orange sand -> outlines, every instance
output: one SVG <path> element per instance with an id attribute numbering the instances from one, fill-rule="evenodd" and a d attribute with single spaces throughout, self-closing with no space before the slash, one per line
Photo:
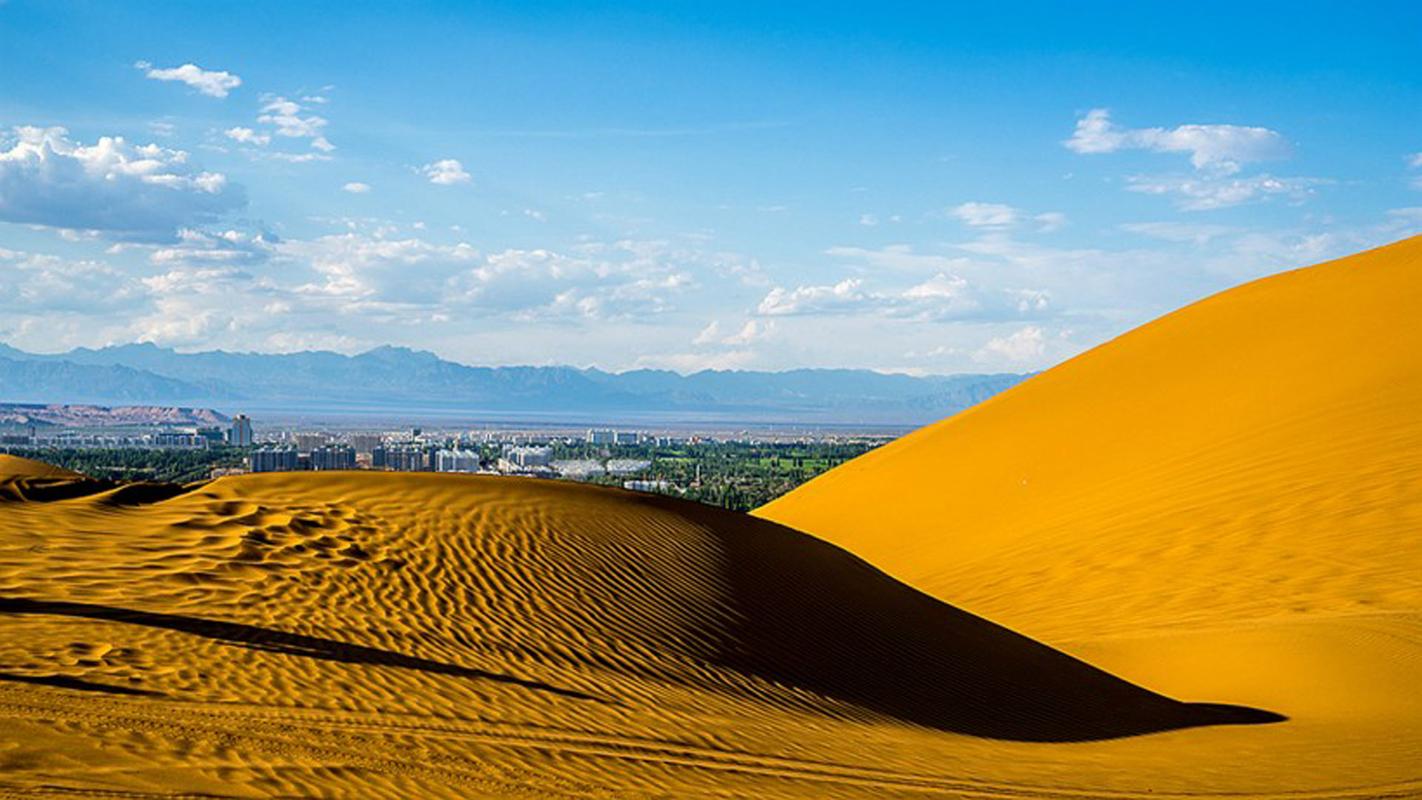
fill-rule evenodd
<path id="1" fill-rule="evenodd" d="M 759 510 L 756 514 L 822 536 L 919 589 L 1155 690 L 1273 709 L 1292 718 L 1278 726 L 1199 730 L 1123 743 L 1122 748 L 1152 747 L 1174 759 L 1196 790 L 1327 796 L 1422 796 L 1422 237 L 1344 259 L 1256 281 L 1175 312 L 1057 367 L 979 406 L 857 459 Z"/>
<path id="2" fill-rule="evenodd" d="M 107 484 L 0 456 L 0 796 L 660 797 L 771 798 L 1404 797 L 1422 795 L 1422 550 L 1416 542 L 1422 511 L 1422 239 L 1252 284 L 1180 311 L 1055 369 L 977 408 L 848 464 L 757 513 L 827 538 L 831 544 L 768 521 L 669 499 L 573 484 L 506 478 L 358 473 L 246 475 L 188 487 Z"/>

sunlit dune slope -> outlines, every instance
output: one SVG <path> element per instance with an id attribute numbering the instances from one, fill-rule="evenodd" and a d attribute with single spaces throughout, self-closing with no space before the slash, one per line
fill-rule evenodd
<path id="1" fill-rule="evenodd" d="M 78 477 L 77 473 L 45 463 L 6 454 L 0 454 L 0 481 L 21 480 L 31 480 L 55 478 L 71 478 Z"/>
<path id="2" fill-rule="evenodd" d="M 1271 755 L 1293 746 L 1321 755 L 1278 763 L 1273 787 L 1320 790 L 1367 778 L 1412 787 L 1422 768 L 1422 696 L 1415 677 L 1422 668 L 1422 237 L 1351 257 L 1259 280 L 1186 307 L 1063 364 L 965 413 L 924 429 L 838 468 L 755 512 L 834 542 L 917 588 L 1161 691 L 1197 693 L 1280 710 L 1292 720 L 1267 734 Z"/>
<path id="3" fill-rule="evenodd" d="M 7 490 L 0 507 L 0 789 L 301 795 L 652 794 L 810 796 L 952 791 L 1003 748 L 1091 746 L 1101 740 L 1280 720 L 1267 710 L 1182 702 L 1152 693 L 902 585 L 836 547 L 769 522 L 681 501 L 566 483 L 481 477 L 355 473 L 243 476 L 190 487 L 86 481 L 7 461 Z"/>

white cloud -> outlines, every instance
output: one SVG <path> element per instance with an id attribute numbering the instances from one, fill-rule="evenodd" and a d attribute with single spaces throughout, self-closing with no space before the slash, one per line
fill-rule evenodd
<path id="1" fill-rule="evenodd" d="M 100 137 L 93 146 L 72 142 L 64 128 L 19 127 L 9 150 L 0 150 L 0 220 L 55 228 L 99 231 L 120 237 L 169 238 L 178 228 L 207 223 L 246 204 L 241 187 L 230 184 L 224 174 L 197 169 L 188 162 L 188 153 L 153 145 L 132 145 L 121 137 Z"/>
<path id="2" fill-rule="evenodd" d="M 176 243 L 152 248 L 148 260 L 155 265 L 184 264 L 214 264 L 254 263 L 266 260 L 273 253 L 274 242 L 260 234 L 254 235 L 235 230 L 216 232 L 207 232 L 191 229 L 183 229 L 178 232 Z"/>
<path id="3" fill-rule="evenodd" d="M 754 320 L 747 320 L 738 332 L 722 339 L 721 344 L 733 346 L 744 346 L 749 345 L 763 338 L 769 334 L 772 328 L 772 323 L 764 323 Z"/>
<path id="4" fill-rule="evenodd" d="M 1052 211 L 1031 215 L 1021 209 L 1006 204 L 986 202 L 966 202 L 948 209 L 945 213 L 968 226 L 988 230 L 1003 230 L 1017 226 L 1030 221 L 1036 224 L 1038 232 L 1047 233 L 1058 230 L 1065 225 L 1067 219 L 1065 213 Z"/>
<path id="5" fill-rule="evenodd" d="M 859 225 L 869 227 L 877 227 L 881 222 L 876 214 L 865 213 L 860 216 L 858 223 Z"/>
<path id="6" fill-rule="evenodd" d="M 856 314 L 925 321 L 956 321 L 1008 319 L 1042 315 L 1050 310 L 1050 294 L 1044 290 L 1011 288 L 991 289 L 975 285 L 962 275 L 941 272 L 923 281 L 902 289 L 869 290 L 862 279 L 850 278 L 828 285 L 804 285 L 791 289 L 776 287 L 767 294 L 755 310 L 760 316 L 779 317 L 838 314 Z M 702 335 L 716 335 L 714 329 Z"/>
<path id="7" fill-rule="evenodd" d="M 1040 358 L 1044 355 L 1046 347 L 1046 338 L 1044 330 L 1037 326 L 1026 326 L 1008 335 L 990 339 L 974 355 L 975 359 L 984 362 L 1005 361 L 1015 364 L 1023 364 Z"/>
<path id="8" fill-rule="evenodd" d="M 176 131 L 176 126 L 171 122 L 160 120 L 156 120 L 148 122 L 148 128 L 153 135 L 165 138 L 173 136 Z"/>
<path id="9" fill-rule="evenodd" d="M 845 311 L 859 305 L 870 297 L 862 290 L 862 280 L 848 278 L 831 285 L 806 285 L 787 290 L 782 287 L 774 287 L 757 306 L 757 314 L 774 316 Z"/>
<path id="10" fill-rule="evenodd" d="M 342 190 L 348 193 L 357 194 L 363 194 L 368 193 L 373 189 L 369 184 L 361 182 L 349 182 L 343 185 Z"/>
<path id="11" fill-rule="evenodd" d="M 282 96 L 264 96 L 257 122 L 273 127 L 276 136 L 297 139 L 306 139 L 314 150 L 326 153 L 334 151 L 336 147 L 324 136 L 324 130 L 328 124 L 328 120 L 320 115 L 312 114 L 299 103 Z M 316 160 L 325 160 L 324 157 L 311 154 L 311 158 L 296 158 L 286 159 L 293 161 Z"/>
<path id="12" fill-rule="evenodd" d="M 719 342 L 721 338 L 721 333 L 719 321 L 713 320 L 702 329 L 693 340 L 693 345 L 707 345 Z"/>
<path id="13" fill-rule="evenodd" d="M 1408 165 L 1413 168 L 1422 169 L 1422 152 L 1418 152 L 1410 155 L 1408 158 Z"/>
<path id="14" fill-rule="evenodd" d="M 97 311 L 111 312 L 131 307 L 142 295 L 142 287 L 126 273 L 101 261 L 64 259 L 51 255 L 12 251 L 0 248 L 0 270 L 6 275 L 0 282 L 0 308 L 19 313 L 41 311 L 45 313 L 68 312 L 91 315 Z"/>
<path id="15" fill-rule="evenodd" d="M 205 70 L 191 63 L 172 68 L 155 68 L 147 62 L 141 61 L 135 64 L 136 68 L 144 71 L 147 78 L 160 81 L 174 81 L 181 82 L 208 96 L 219 98 L 226 98 L 230 91 L 240 86 L 243 82 L 237 75 L 224 71 L 213 71 Z"/>
<path id="16" fill-rule="evenodd" d="M 435 304 L 446 294 L 449 282 L 458 272 L 476 267 L 480 263 L 479 252 L 469 244 L 440 245 L 416 238 L 385 239 L 354 232 L 325 236 L 312 240 L 283 241 L 276 249 L 282 256 L 310 267 L 319 279 L 297 289 L 302 293 L 384 305 L 408 303 Z"/>
<path id="17" fill-rule="evenodd" d="M 692 344 L 700 346 L 713 346 L 718 345 L 734 347 L 744 347 L 763 339 L 770 334 L 774 327 L 774 323 L 755 320 L 747 320 L 737 332 L 729 335 L 723 335 L 718 321 L 713 320 L 694 337 Z"/>
<path id="18" fill-rule="evenodd" d="M 243 127 L 232 127 L 224 131 L 224 135 L 228 138 L 241 143 L 262 146 L 269 144 L 271 140 L 270 135 L 258 133 L 251 128 Z"/>
<path id="19" fill-rule="evenodd" d="M 1175 197 L 1177 206 L 1182 210 L 1197 211 L 1224 208 L 1273 197 L 1283 197 L 1294 202 L 1301 202 L 1311 194 L 1314 187 L 1324 183 L 1321 179 L 1297 177 L 1277 177 L 1265 174 L 1243 177 L 1209 175 L 1193 176 L 1133 176 L 1127 179 L 1127 190 L 1154 195 L 1170 195 Z"/>
<path id="20" fill-rule="evenodd" d="M 523 212 L 524 216 L 539 222 L 546 222 L 547 220 L 546 214 L 542 211 L 537 209 L 524 209 Z"/>
<path id="21" fill-rule="evenodd" d="M 1068 149 L 1081 154 L 1100 154 L 1135 149 L 1166 153 L 1188 153 L 1194 168 L 1226 174 L 1236 173 L 1244 163 L 1288 157 L 1291 148 L 1283 136 L 1268 128 L 1220 124 L 1188 124 L 1169 129 L 1157 127 L 1130 129 L 1112 123 L 1108 109 L 1097 108 L 1078 119 L 1074 134 L 1063 143 Z"/>
<path id="22" fill-rule="evenodd" d="M 472 177 L 464 168 L 460 161 L 453 159 L 444 159 L 422 166 L 419 171 L 429 179 L 430 183 L 438 185 L 452 185 L 472 182 Z"/>
<path id="23" fill-rule="evenodd" d="M 1014 225 L 1019 221 L 1020 212 L 1011 206 L 998 203 L 976 202 L 966 202 L 948 210 L 949 214 L 967 225 L 975 227 L 1005 227 Z"/>

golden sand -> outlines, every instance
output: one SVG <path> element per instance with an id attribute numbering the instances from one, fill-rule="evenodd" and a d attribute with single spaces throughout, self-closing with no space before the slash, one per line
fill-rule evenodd
<path id="1" fill-rule="evenodd" d="M 1268 708 L 1291 717 L 1285 725 L 1199 730 L 1119 744 L 1123 749 L 1154 748 L 1202 791 L 1348 796 L 1422 796 L 1422 237 L 1344 259 L 1255 281 L 1184 308 L 1065 363 L 965 413 L 905 437 L 813 481 L 755 513 L 824 537 L 917 588 L 1157 691 Z"/>
<path id="2" fill-rule="evenodd" d="M 504 478 L 351 472 L 236 476 L 187 487 L 97 482 L 20 459 L 0 458 L 0 795 L 154 796 L 511 797 L 1401 797 L 1422 795 L 1422 547 L 1422 340 L 1422 239 L 1255 283 L 1187 308 L 1057 368 L 976 409 L 849 463 L 750 517 L 661 497 L 566 483 Z"/>

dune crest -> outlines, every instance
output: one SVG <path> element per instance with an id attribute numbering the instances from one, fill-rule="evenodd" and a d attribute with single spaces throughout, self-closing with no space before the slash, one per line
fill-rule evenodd
<path id="1" fill-rule="evenodd" d="M 1270 755 L 1232 778 L 1236 785 L 1311 792 L 1356 785 L 1360 773 L 1401 793 L 1422 792 L 1422 698 L 1411 675 L 1422 655 L 1422 322 L 1422 236 L 1340 260 L 1258 280 L 1185 307 L 1056 367 L 958 416 L 927 427 L 832 471 L 754 513 L 833 541 L 919 589 L 1155 689 L 1213 695 L 1283 711 L 1293 721 L 1259 736 Z"/>
<path id="2" fill-rule="evenodd" d="M 496 772 L 541 791 L 556 762 L 590 746 L 688 751 L 690 787 L 706 760 L 755 774 L 762 761 L 841 777 L 868 770 L 849 785 L 894 792 L 896 783 L 934 785 L 948 775 L 914 759 L 857 756 L 846 746 L 862 735 L 893 752 L 905 742 L 1090 742 L 1208 726 L 1276 722 L 1280 716 L 1257 708 L 1177 701 L 1140 687 L 904 586 L 838 548 L 772 523 L 687 502 L 580 485 L 523 479 L 371 473 L 242 476 L 191 487 L 109 487 L 77 477 L 46 496 L 0 500 L 0 616 L 8 633 L 0 649 L 0 714 L 20 732 L 53 715 L 66 721 L 41 748 L 19 733 L 0 737 L 0 788 L 61 780 L 93 788 L 64 762 L 95 746 L 165 765 L 162 783 L 200 792 L 218 776 L 255 793 L 350 792 L 388 780 L 403 791 L 453 795 L 465 781 L 492 781 Z M 271 746 L 270 728 L 310 717 L 328 735 L 359 736 L 362 768 L 332 776 L 332 762 L 357 758 L 354 749 Z M 584 780 L 613 795 L 633 790 L 637 777 L 663 760 L 595 756 Z M 232 757 L 193 761 L 183 756 L 214 724 L 234 738 Z M 103 778 L 137 792 L 156 768 L 127 764 Z M 135 744 L 122 729 L 160 724 L 161 733 Z M 553 738 L 537 753 L 499 738 Z"/>

